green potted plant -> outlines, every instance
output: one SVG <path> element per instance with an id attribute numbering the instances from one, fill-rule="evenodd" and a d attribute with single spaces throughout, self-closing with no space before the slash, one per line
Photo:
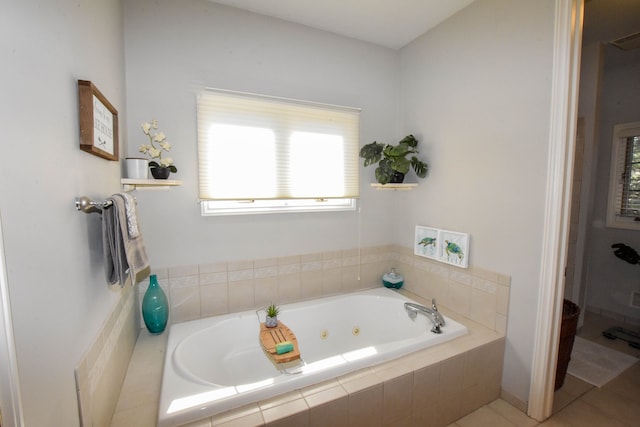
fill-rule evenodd
<path id="1" fill-rule="evenodd" d="M 158 131 L 158 125 L 157 120 L 153 119 L 150 123 L 148 122 L 142 123 L 141 127 L 143 132 L 149 139 L 149 144 L 144 144 L 139 147 L 139 151 L 150 156 L 152 160 L 148 164 L 154 179 L 167 179 L 172 172 L 176 174 L 177 168 L 173 163 L 173 159 L 169 157 L 162 157 L 164 151 L 167 153 L 171 150 L 171 146 L 166 140 L 166 136 L 164 132 Z"/>
<path id="2" fill-rule="evenodd" d="M 279 307 L 278 307 L 272 303 L 273 304 L 268 305 L 265 310 L 267 315 L 265 321 L 265 326 L 271 328 L 276 327 L 278 323 L 277 318 L 277 316 L 279 312 Z"/>
<path id="3" fill-rule="evenodd" d="M 419 141 L 412 135 L 406 135 L 397 145 L 383 144 L 375 141 L 363 146 L 360 151 L 359 156 L 364 159 L 364 167 L 368 166 L 372 164 L 378 164 L 375 173 L 377 182 L 381 184 L 394 183 L 402 183 L 405 175 L 412 167 L 418 177 L 423 178 L 426 176 L 428 169 L 427 163 L 423 162 L 415 155 L 408 158 L 410 154 L 418 154 L 419 152 L 416 148 Z"/>

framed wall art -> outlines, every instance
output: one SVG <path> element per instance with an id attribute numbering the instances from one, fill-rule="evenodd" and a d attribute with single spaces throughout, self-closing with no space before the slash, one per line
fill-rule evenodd
<path id="1" fill-rule="evenodd" d="M 469 251 L 469 244 L 470 234 L 457 232 L 422 226 L 416 226 L 414 241 L 414 254 L 420 256 L 432 259 L 459 267 L 464 268 L 468 268 Z"/>
<path id="2" fill-rule="evenodd" d="M 434 259 L 439 259 L 439 250 L 440 246 L 438 245 L 439 237 L 439 229 L 420 226 L 416 226 L 414 242 L 414 251 L 415 255 L 421 256 Z"/>
<path id="3" fill-rule="evenodd" d="M 118 137 L 118 112 L 92 82 L 84 80 L 78 80 L 79 108 L 80 142 L 80 149 L 109 160 L 116 161 L 119 159 L 118 154 L 118 148 L 119 144 Z"/>
<path id="4" fill-rule="evenodd" d="M 439 237 L 439 241 L 440 261 L 460 267 L 464 268 L 468 268 L 469 250 L 469 234 L 443 230 L 440 230 Z"/>

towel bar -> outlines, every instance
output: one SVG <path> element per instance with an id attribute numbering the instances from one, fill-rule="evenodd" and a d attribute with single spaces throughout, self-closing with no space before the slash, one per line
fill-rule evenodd
<path id="1" fill-rule="evenodd" d="M 85 213 L 101 213 L 103 209 L 112 206 L 113 202 L 109 200 L 101 201 L 94 201 L 85 196 L 80 197 L 76 197 L 75 202 L 76 209 Z"/>

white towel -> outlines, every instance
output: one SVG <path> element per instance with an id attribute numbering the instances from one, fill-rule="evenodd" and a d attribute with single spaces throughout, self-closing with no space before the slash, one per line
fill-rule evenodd
<path id="1" fill-rule="evenodd" d="M 117 193 L 106 199 L 111 202 L 113 206 L 103 209 L 102 216 L 103 245 L 106 277 L 110 284 L 118 283 L 123 288 L 129 279 L 132 285 L 149 275 L 149 263 L 143 238 L 137 219 L 137 211 L 133 197 L 125 193 Z"/>

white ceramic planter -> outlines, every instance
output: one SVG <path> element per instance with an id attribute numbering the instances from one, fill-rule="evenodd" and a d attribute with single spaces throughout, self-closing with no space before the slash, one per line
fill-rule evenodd
<path id="1" fill-rule="evenodd" d="M 265 320 L 265 326 L 269 328 L 273 328 L 277 326 L 278 324 L 278 322 L 277 317 L 273 317 L 267 316 Z"/>
<path id="2" fill-rule="evenodd" d="M 149 161 L 144 158 L 125 158 L 125 168 L 126 178 L 133 179 L 149 179 L 149 169 L 148 165 Z"/>

